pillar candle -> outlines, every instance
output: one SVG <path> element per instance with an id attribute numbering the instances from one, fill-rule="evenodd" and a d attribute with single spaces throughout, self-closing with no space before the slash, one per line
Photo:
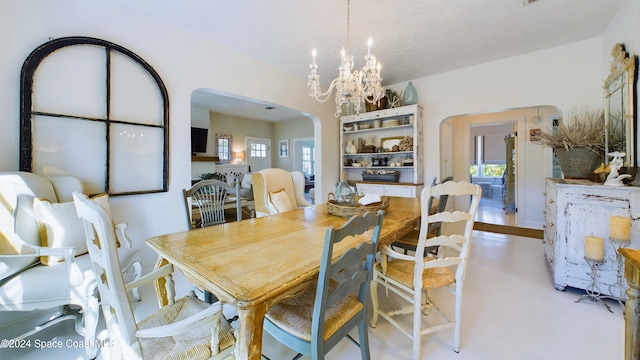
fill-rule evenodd
<path id="1" fill-rule="evenodd" d="M 596 260 L 604 260 L 604 243 L 603 238 L 594 236 L 585 236 L 585 257 Z"/>
<path id="2" fill-rule="evenodd" d="M 629 241 L 630 237 L 631 219 L 629 217 L 617 216 L 610 216 L 610 224 L 609 237 L 620 240 L 624 240 Z"/>

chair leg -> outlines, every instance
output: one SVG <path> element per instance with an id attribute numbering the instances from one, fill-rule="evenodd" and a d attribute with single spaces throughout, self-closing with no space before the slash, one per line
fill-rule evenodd
<path id="1" fill-rule="evenodd" d="M 372 312 L 373 310 L 372 317 L 370 322 L 371 328 L 375 328 L 377 323 L 379 310 L 378 297 L 377 291 L 378 285 L 377 275 L 374 270 L 373 279 L 370 285 L 370 290 L 372 301 Z"/>
<path id="2" fill-rule="evenodd" d="M 97 355 L 96 336 L 96 332 L 99 314 L 99 302 L 97 297 L 92 296 L 82 309 L 83 313 L 84 331 L 85 342 L 92 345 L 85 348 L 87 356 L 91 359 L 95 359 Z"/>
<path id="3" fill-rule="evenodd" d="M 421 289 L 414 289 L 413 329 L 413 359 L 420 359 L 421 345 L 421 329 L 422 313 L 421 309 L 424 301 L 423 292 Z"/>
<path id="4" fill-rule="evenodd" d="M 361 355 L 362 360 L 369 360 L 370 356 L 368 338 L 368 331 L 366 323 L 365 325 L 366 317 L 366 313 L 362 313 L 362 318 L 358 325 L 359 340 L 359 344 Z"/>
<path id="5" fill-rule="evenodd" d="M 455 323 L 454 328 L 454 352 L 459 353 L 461 346 L 461 326 L 462 292 L 462 285 L 461 281 L 456 283 L 455 304 L 455 310 L 454 319 Z"/>

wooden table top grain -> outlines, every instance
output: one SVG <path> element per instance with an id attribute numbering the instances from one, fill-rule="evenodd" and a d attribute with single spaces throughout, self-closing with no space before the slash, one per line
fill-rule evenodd
<path id="1" fill-rule="evenodd" d="M 149 246 L 179 269 L 194 284 L 212 293 L 222 301 L 236 307 L 240 320 L 236 359 L 260 359 L 263 321 L 267 310 L 275 303 L 300 291 L 318 275 L 326 228 L 330 226 L 339 227 L 349 219 L 328 214 L 326 205 L 322 204 L 277 215 L 246 220 L 154 237 L 147 240 Z M 415 198 L 389 198 L 389 206 L 386 210 L 379 244 L 389 244 L 412 230 L 420 219 L 420 201 Z M 341 250 L 370 238 L 370 234 L 345 239 L 334 254 L 335 259 L 342 254 Z"/>

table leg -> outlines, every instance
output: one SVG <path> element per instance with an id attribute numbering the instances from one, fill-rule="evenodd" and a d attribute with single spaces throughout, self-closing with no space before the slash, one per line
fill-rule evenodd
<path id="1" fill-rule="evenodd" d="M 262 351 L 262 342 L 264 317 L 266 313 L 266 307 L 264 304 L 260 304 L 254 307 L 242 309 L 237 309 L 239 320 L 239 325 L 237 333 L 236 354 L 236 359 L 241 360 L 249 360 L 247 359 L 257 360 L 261 359 Z"/>

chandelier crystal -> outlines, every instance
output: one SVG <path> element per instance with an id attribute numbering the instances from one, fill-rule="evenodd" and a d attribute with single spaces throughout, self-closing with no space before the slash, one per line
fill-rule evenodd
<path id="1" fill-rule="evenodd" d="M 349 0 L 347 0 L 347 50 L 341 49 L 341 63 L 338 69 L 338 77 L 332 81 L 327 91 L 323 92 L 320 88 L 319 77 L 317 70 L 316 58 L 317 52 L 315 47 L 312 52 L 312 64 L 309 66 L 311 71 L 308 77 L 309 94 L 315 101 L 324 102 L 330 98 L 331 93 L 335 88 L 336 117 L 339 117 L 342 111 L 342 106 L 352 103 L 356 114 L 360 113 L 361 109 L 361 104 L 365 101 L 369 103 L 376 103 L 385 95 L 385 91 L 381 84 L 382 79 L 380 75 L 381 66 L 374 55 L 371 54 L 371 48 L 373 41 L 369 37 L 367 55 L 364 57 L 365 63 L 361 70 L 353 70 L 354 66 L 353 56 L 349 53 L 350 37 L 350 7 Z"/>

